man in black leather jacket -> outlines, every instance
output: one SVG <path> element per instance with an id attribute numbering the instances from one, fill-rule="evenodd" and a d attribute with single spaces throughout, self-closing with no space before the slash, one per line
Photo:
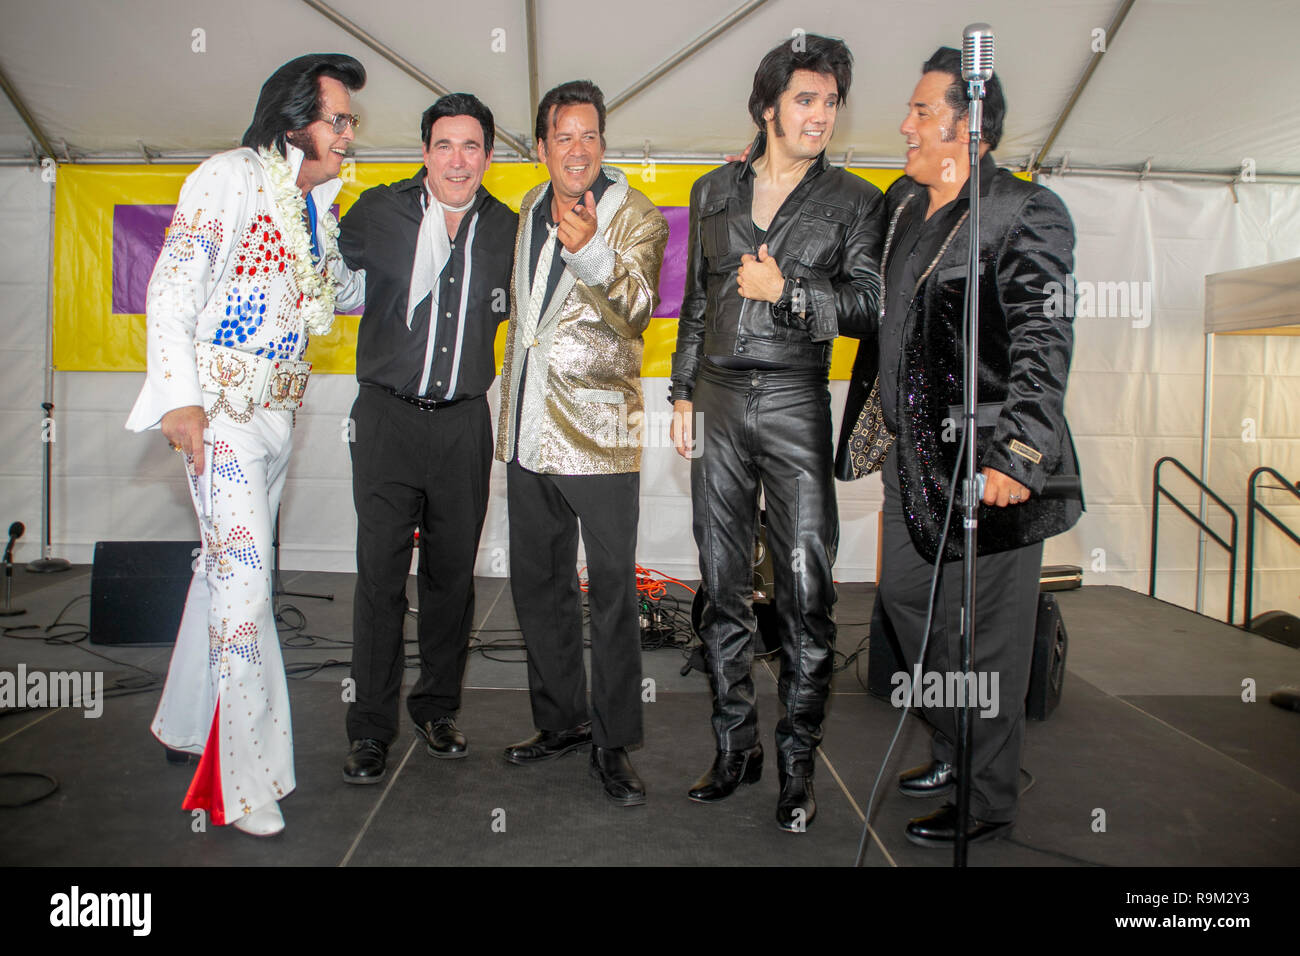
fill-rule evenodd
<path id="1" fill-rule="evenodd" d="M 1043 540 L 1072 527 L 1081 512 L 1081 502 L 1040 498 L 1046 478 L 1079 474 L 1063 408 L 1073 337 L 1070 316 L 1052 306 L 1051 283 L 1064 284 L 1072 269 L 1074 230 L 1066 207 L 1052 191 L 997 169 L 990 152 L 1000 137 L 1005 104 L 997 76 L 987 84 L 980 166 L 979 405 L 976 416 L 978 463 L 986 482 L 979 515 L 974 672 L 998 689 L 996 702 L 973 713 L 971 841 L 1008 833 L 1017 812 L 1020 764 Z M 923 648 L 931 579 L 952 494 L 962 432 L 964 299 L 969 245 L 969 136 L 959 51 L 943 47 L 926 63 L 901 129 L 908 142 L 907 173 L 886 192 L 889 225 L 883 258 L 884 298 L 878 337 L 863 338 L 857 355 L 837 453 L 836 477 L 849 481 L 881 466 L 884 479 L 884 553 L 871 638 L 894 642 L 910 676 Z M 945 545 L 923 672 L 943 674 L 959 669 L 962 529 L 958 494 Z M 931 763 L 902 774 L 899 788 L 908 796 L 939 796 L 954 789 L 955 702 L 922 710 L 934 730 Z M 950 805 L 908 823 L 907 838 L 926 847 L 952 845 L 958 822 Z M 898 436 L 881 465 L 886 430 Z"/>
<path id="2" fill-rule="evenodd" d="M 755 631 L 752 568 L 759 489 L 765 497 L 782 657 L 779 689 L 785 712 L 776 729 L 781 791 L 776 818 L 784 830 L 802 831 L 816 814 L 812 778 L 833 661 L 835 594 L 832 573 L 839 532 L 832 472 L 832 437 L 827 380 L 833 339 L 840 333 L 874 336 L 879 304 L 878 258 L 883 234 L 882 195 L 867 181 L 828 164 L 825 151 L 851 79 L 852 56 L 841 41 L 803 34 L 768 52 L 756 72 L 749 110 L 760 131 L 747 161 L 729 164 L 702 177 L 691 190 L 688 272 L 672 372 L 673 438 L 679 453 L 690 458 L 694 520 L 705 600 L 701 622 L 714 696 L 712 723 L 718 750 L 714 763 L 689 792 L 694 801 L 713 802 L 760 777 L 762 760 L 750 672 Z"/>

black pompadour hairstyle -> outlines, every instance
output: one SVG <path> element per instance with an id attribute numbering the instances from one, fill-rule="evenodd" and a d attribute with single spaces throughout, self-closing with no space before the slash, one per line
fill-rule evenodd
<path id="1" fill-rule="evenodd" d="M 597 111 L 602 148 L 605 142 L 606 110 L 603 93 L 600 88 L 588 80 L 575 80 L 559 85 L 548 91 L 539 103 L 535 123 L 535 142 L 546 140 L 552 110 L 567 106 L 586 104 L 592 105 Z"/>
<path id="2" fill-rule="evenodd" d="M 963 119 L 968 113 L 967 85 L 962 78 L 961 51 L 951 47 L 940 47 L 922 66 L 921 73 L 940 72 L 951 75 L 952 81 L 945 91 L 945 104 L 953 108 L 957 120 Z M 1006 110 L 1006 104 L 1000 80 L 995 71 L 991 79 L 986 81 L 982 121 L 981 139 L 991 150 L 997 147 L 1001 138 Z"/>
<path id="3" fill-rule="evenodd" d="M 748 107 L 751 117 L 761 132 L 765 131 L 764 112 L 769 108 L 777 109 L 781 95 L 787 88 L 795 71 L 800 69 L 833 76 L 835 80 L 840 104 L 846 100 L 852 77 L 853 57 L 846 45 L 840 40 L 813 34 L 800 33 L 769 51 L 762 59 L 755 73 Z"/>
<path id="4" fill-rule="evenodd" d="M 244 134 L 241 145 L 255 149 L 262 147 L 273 148 L 286 155 L 286 134 L 302 129 L 320 117 L 320 77 L 327 76 L 339 81 L 351 92 L 363 88 L 366 80 L 365 69 L 356 58 L 344 54 L 308 54 L 289 61 L 276 70 L 262 86 L 250 126 Z"/>
<path id="5" fill-rule="evenodd" d="M 421 120 L 421 140 L 427 148 L 430 144 L 431 131 L 434 124 L 441 118 L 464 115 L 477 120 L 482 129 L 484 151 L 490 153 L 493 149 L 495 134 L 495 128 L 493 115 L 488 107 L 472 94 L 464 93 L 450 93 L 440 98 L 423 113 Z"/>

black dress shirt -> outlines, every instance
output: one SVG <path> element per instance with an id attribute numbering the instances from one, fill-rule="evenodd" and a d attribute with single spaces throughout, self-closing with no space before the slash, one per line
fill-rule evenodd
<path id="1" fill-rule="evenodd" d="M 348 267 L 366 272 L 365 308 L 358 334 L 356 360 L 358 380 L 409 396 L 454 400 L 484 395 L 496 376 L 494 343 L 498 325 L 508 318 L 510 280 L 517 215 L 480 186 L 471 208 L 463 215 L 439 280 L 439 313 L 434 322 L 431 293 L 417 307 L 408 330 L 406 318 L 411 272 L 426 203 L 431 200 L 425 185 L 425 168 L 410 179 L 370 189 L 361 195 L 340 223 L 339 249 Z M 426 387 L 422 390 L 431 322 L 433 326 L 431 361 Z"/>

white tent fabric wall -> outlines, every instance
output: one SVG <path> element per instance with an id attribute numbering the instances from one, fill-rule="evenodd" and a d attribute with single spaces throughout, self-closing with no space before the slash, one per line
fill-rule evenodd
<path id="1" fill-rule="evenodd" d="M 1236 202 L 1226 186 L 1065 176 L 1043 180 L 1066 200 L 1078 232 L 1075 274 L 1080 283 L 1150 282 L 1150 314 L 1103 317 L 1075 317 L 1076 342 L 1067 406 L 1082 465 L 1088 510 L 1075 530 L 1048 543 L 1046 561 L 1080 563 L 1088 584 L 1117 584 L 1145 592 L 1150 569 L 1151 469 L 1158 458 L 1172 454 L 1199 475 L 1204 365 L 1204 275 L 1300 256 L 1300 189 L 1290 186 L 1238 185 Z M 1300 478 L 1300 337 L 1216 337 L 1211 486 L 1237 510 L 1240 520 L 1239 575 L 1244 575 L 1246 477 L 1254 467 L 1269 464 L 1294 481 Z M 1162 505 L 1157 597 L 1194 607 L 1197 542 L 1195 527 L 1166 502 Z M 1259 531 L 1255 608 L 1300 611 L 1300 550 L 1273 528 Z M 1228 556 L 1211 543 L 1207 549 L 1204 612 L 1225 617 Z M 1289 526 L 1300 529 L 1300 508 L 1276 492 L 1264 500 Z M 1196 488 L 1168 467 L 1161 478 L 1195 512 Z M 1227 538 L 1228 522 L 1211 506 L 1210 524 Z M 1243 581 L 1238 577 L 1235 619 L 1240 622 Z"/>
<path id="2" fill-rule="evenodd" d="M 1148 571 L 1151 465 L 1166 453 L 1199 470 L 1204 274 L 1300 255 L 1300 187 L 1240 185 L 1237 204 L 1226 187 L 1066 176 L 1044 181 L 1067 201 L 1078 230 L 1076 277 L 1081 282 L 1151 282 L 1152 313 L 1104 318 L 1078 318 L 1068 409 L 1083 467 L 1089 510 L 1075 530 L 1048 543 L 1046 562 L 1080 564 L 1089 584 L 1116 584 L 1145 591 Z M 87 563 L 96 540 L 175 539 L 193 536 L 192 519 L 178 463 L 157 432 L 137 437 L 121 429 L 142 377 L 124 373 L 59 373 L 56 378 L 59 430 L 55 448 L 54 553 Z M 12 450 L 0 465 L 0 521 L 23 520 L 31 529 L 19 555 L 24 561 L 38 555 L 40 475 L 40 415 L 49 189 L 33 171 L 0 168 L 0 204 L 6 219 L 0 283 L 8 307 L 0 314 L 0 345 L 5 372 L 0 390 L 0 446 Z M 1256 464 L 1269 464 L 1294 480 L 1300 471 L 1300 338 L 1218 338 L 1212 485 L 1239 508 L 1243 545 L 1245 476 Z M 357 387 L 350 376 L 314 377 L 299 425 L 282 521 L 284 567 L 352 571 L 354 528 L 345 420 Z M 693 574 L 697 562 L 690 529 L 689 467 L 667 447 L 651 447 L 643 460 L 639 558 L 642 564 L 673 574 Z M 836 574 L 841 581 L 874 580 L 879 479 L 840 484 L 841 544 Z M 1280 532 L 1262 529 L 1255 608 L 1297 609 L 1300 556 Z M 1159 596 L 1191 607 L 1194 595 L 1195 533 L 1170 507 L 1162 524 Z M 503 472 L 498 464 L 478 562 L 480 575 L 505 575 L 507 538 Z M 1226 572 L 1215 570 L 1207 578 L 1205 612 L 1223 614 Z M 667 411 L 665 379 L 646 379 L 647 409 Z M 1294 527 L 1300 525 L 1300 509 L 1272 496 L 1273 508 Z M 837 427 L 846 383 L 831 385 Z M 1255 442 L 1242 440 L 1243 420 L 1255 420 Z M 1227 561 L 1210 548 L 1208 567 L 1224 569 Z"/>
<path id="3" fill-rule="evenodd" d="M 47 319 L 50 189 L 35 170 L 0 168 L 0 268 L 0 479 L 0 521 L 6 530 L 12 521 L 22 521 L 27 529 L 15 549 L 15 560 L 25 562 L 40 557 L 41 503 L 43 373 Z"/>

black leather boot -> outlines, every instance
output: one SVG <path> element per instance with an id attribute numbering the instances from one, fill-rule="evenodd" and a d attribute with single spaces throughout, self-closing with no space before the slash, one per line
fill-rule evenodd
<path id="1" fill-rule="evenodd" d="M 748 750 L 738 751 L 719 751 L 710 769 L 696 781 L 689 792 L 689 799 L 699 802 L 712 802 L 724 799 L 733 793 L 740 785 L 758 782 L 761 777 L 763 754 L 761 744 Z"/>
<path id="2" fill-rule="evenodd" d="M 816 806 L 813 787 L 813 777 L 811 773 L 804 775 L 791 775 L 779 770 L 781 788 L 775 817 L 780 827 L 788 832 L 804 832 L 816 816 Z"/>

